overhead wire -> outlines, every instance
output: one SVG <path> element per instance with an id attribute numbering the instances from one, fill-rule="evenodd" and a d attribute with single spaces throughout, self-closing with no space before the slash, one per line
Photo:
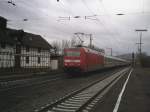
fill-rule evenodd
<path id="1" fill-rule="evenodd" d="M 99 24 L 100 22 L 101 26 L 102 24 L 106 31 L 108 31 L 110 33 L 114 33 L 110 31 L 103 22 L 103 21 L 96 17 L 98 21 Z M 94 14 L 95 14 L 88 6 L 86 2 L 83 0 L 82 1 L 82 3 L 87 7 L 88 11 Z M 112 45 L 114 44 L 109 40 L 109 39 L 108 37 L 108 39 Z M 112 35 L 113 37 L 115 36 L 113 35 Z M 118 47 L 118 44 L 117 45 Z"/>
<path id="2" fill-rule="evenodd" d="M 68 10 L 64 4 L 64 1 L 59 1 L 59 3 L 66 12 L 67 13 L 70 15 L 71 14 L 72 14 L 71 10 Z"/>
<path id="3" fill-rule="evenodd" d="M 72 16 L 72 18 L 76 18 L 78 16 L 73 16 L 74 14 L 71 10 L 72 7 L 70 6 L 72 5 L 69 1 L 69 0 L 66 1 L 69 3 L 68 8 L 69 9 Z M 74 32 L 74 29 L 75 31 L 74 27 L 70 26 Z M 80 15 L 79 17 L 81 17 Z M 74 35 L 73 36 L 74 38 Z"/>
<path id="4" fill-rule="evenodd" d="M 150 14 L 150 12 L 145 12 L 144 9 L 144 0 L 140 0 L 141 3 L 138 3 L 142 5 L 139 5 L 139 10 L 140 8 L 141 12 L 134 12 L 128 13 L 130 12 L 127 13 L 126 11 L 125 15 L 131 15 L 144 14 Z M 104 8 L 106 13 L 108 13 L 109 17 L 110 15 L 107 10 L 104 6 L 103 2 L 98 1 L 100 2 L 99 3 L 103 5 L 103 9 Z M 122 46 L 126 47 L 128 46 L 124 45 Z M 128 47 L 128 51 L 129 53 L 129 49 Z"/>
<path id="5" fill-rule="evenodd" d="M 98 0 L 99 4 L 102 5 L 103 8 L 105 13 L 107 14 L 108 18 L 112 17 L 111 16 L 109 12 L 105 7 L 102 1 L 101 3 L 100 0 Z M 121 46 L 119 45 L 120 43 L 120 39 L 119 41 L 118 36 L 114 35 L 112 35 L 117 42 L 118 40 L 117 44 L 118 42 L 118 46 Z M 118 32 L 117 31 L 117 30 L 113 24 L 113 26 L 117 35 L 121 34 Z"/>
<path id="6" fill-rule="evenodd" d="M 100 2 L 100 0 L 98 0 L 99 4 L 102 5 L 102 6 L 104 10 L 104 11 L 108 17 L 109 20 L 111 17 L 111 16 L 107 10 L 104 6 L 103 2 Z M 115 33 L 112 29 L 113 33 L 114 33 L 118 35 L 119 35 L 119 34 L 114 26 L 113 24 L 113 26 L 115 30 Z M 119 42 L 118 38 L 114 35 L 112 36 Z"/>
<path id="7" fill-rule="evenodd" d="M 83 3 L 90 13 L 95 14 L 91 9 L 88 7 L 87 3 L 84 0 L 82 0 Z M 98 21 L 98 23 L 99 23 L 104 26 L 103 26 L 106 29 L 105 25 L 103 24 L 103 22 L 99 19 L 96 17 L 97 21 Z M 111 41 L 110 41 L 111 42 Z M 111 44 L 112 44 L 112 43 Z"/>
<path id="8" fill-rule="evenodd" d="M 68 0 L 65 0 L 69 5 L 66 4 L 61 2 L 61 7 L 65 9 L 67 14 L 69 15 L 68 17 L 71 18 L 71 16 L 73 17 L 74 14 L 73 14 L 73 12 L 72 13 L 71 6 L 70 5 L 71 3 L 70 4 Z M 73 26 L 68 24 L 69 27 L 69 29 L 71 28 L 73 32 L 75 30 Z M 74 37 L 74 35 L 72 35 Z M 69 21 L 70 19 L 68 20 Z M 70 15 L 72 15 L 70 16 Z M 62 22 L 64 22 L 62 21 Z M 60 21 L 61 22 L 61 21 Z M 73 33 L 74 34 L 74 33 Z"/>

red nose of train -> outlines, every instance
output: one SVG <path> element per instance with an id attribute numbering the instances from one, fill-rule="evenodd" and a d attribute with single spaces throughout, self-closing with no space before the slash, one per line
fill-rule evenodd
<path id="1" fill-rule="evenodd" d="M 81 64 L 81 60 L 79 59 L 64 59 L 64 66 L 69 67 L 79 67 Z"/>

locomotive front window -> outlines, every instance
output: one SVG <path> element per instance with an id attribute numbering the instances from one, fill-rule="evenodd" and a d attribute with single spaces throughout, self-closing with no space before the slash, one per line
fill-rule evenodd
<path id="1" fill-rule="evenodd" d="M 80 56 L 80 52 L 76 51 L 67 51 L 65 54 L 65 56 L 76 56 L 74 57 L 79 56 Z"/>

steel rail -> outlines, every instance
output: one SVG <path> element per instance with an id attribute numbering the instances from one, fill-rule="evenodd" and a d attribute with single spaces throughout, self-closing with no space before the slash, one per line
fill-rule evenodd
<path id="1" fill-rule="evenodd" d="M 105 93 L 106 93 L 106 89 L 108 92 L 108 87 L 109 89 L 123 76 L 128 72 L 130 68 L 126 68 L 122 70 L 108 77 L 108 76 L 98 80 L 81 89 L 75 91 L 63 97 L 56 101 L 46 105 L 45 107 L 41 107 L 40 109 L 36 109 L 35 112 L 80 112 L 90 107 L 87 107 L 93 102 L 98 100 L 93 100 L 95 99 Z"/>
<path id="2" fill-rule="evenodd" d="M 52 82 L 60 79 L 63 78 L 64 74 L 65 73 L 59 73 L 61 74 L 56 74 L 56 76 L 45 76 L 50 78 L 43 80 L 45 77 L 44 76 L 42 77 L 43 79 L 42 80 L 44 81 L 39 81 L 37 80 L 41 80 L 41 77 L 37 77 L 33 78 L 29 79 L 31 78 L 18 80 L 0 82 L 0 92 L 3 91 L 8 91 L 9 90 L 18 88 L 31 86 L 36 85 L 43 84 L 48 82 Z"/>

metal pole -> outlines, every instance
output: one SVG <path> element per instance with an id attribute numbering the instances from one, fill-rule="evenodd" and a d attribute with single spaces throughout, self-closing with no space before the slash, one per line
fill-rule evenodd
<path id="1" fill-rule="evenodd" d="M 139 44 L 139 55 L 143 54 L 142 53 L 142 48 L 141 48 L 143 43 L 142 42 L 142 32 L 144 32 L 145 30 L 145 32 L 149 30 L 146 29 L 137 29 L 134 31 L 139 32 L 140 32 L 140 42 L 135 44 Z"/>
<path id="2" fill-rule="evenodd" d="M 140 32 L 140 57 L 142 53 L 142 47 L 141 49 L 142 45 L 142 32 Z"/>
<path id="3" fill-rule="evenodd" d="M 111 57 L 112 55 L 112 48 L 110 48 L 111 50 Z"/>
<path id="4" fill-rule="evenodd" d="M 138 50 L 139 48 L 139 62 L 141 65 L 142 52 L 142 43 L 143 45 L 142 40 L 142 32 L 144 32 L 145 30 L 145 32 L 149 30 L 146 29 L 137 29 L 134 31 L 139 32 L 140 32 L 140 42 L 139 43 L 135 43 L 139 45 Z"/>
<path id="5" fill-rule="evenodd" d="M 90 34 L 90 47 L 92 47 L 92 34 Z"/>

